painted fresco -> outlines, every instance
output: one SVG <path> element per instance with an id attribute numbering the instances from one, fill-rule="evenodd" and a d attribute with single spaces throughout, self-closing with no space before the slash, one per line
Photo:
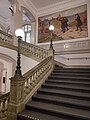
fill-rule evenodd
<path id="1" fill-rule="evenodd" d="M 41 17 L 38 18 L 38 43 L 40 43 L 49 42 L 50 40 L 50 34 L 49 27 L 50 25 L 54 25 L 53 37 L 53 41 L 69 40 L 72 39 L 83 38 L 88 37 L 87 19 L 87 5 L 81 5 L 83 6 L 76 7 L 68 10 L 62 11 L 56 13 Z"/>

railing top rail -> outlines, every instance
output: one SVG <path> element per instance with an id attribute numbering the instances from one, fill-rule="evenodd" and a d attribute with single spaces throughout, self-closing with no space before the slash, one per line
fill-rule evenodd
<path id="1" fill-rule="evenodd" d="M 35 44 L 28 43 L 24 41 L 21 41 L 21 45 L 23 42 L 24 46 L 25 44 L 29 46 L 33 46 L 37 48 L 41 48 L 39 49 L 47 51 L 49 50 L 43 48 L 39 46 L 33 45 Z"/>
<path id="2" fill-rule="evenodd" d="M 27 77 L 27 76 L 32 74 L 32 73 L 36 71 L 37 67 L 39 69 L 40 68 L 44 65 L 42 64 L 46 64 L 52 57 L 53 56 L 50 56 L 48 57 L 41 62 L 33 68 L 23 75 L 23 77 Z"/>

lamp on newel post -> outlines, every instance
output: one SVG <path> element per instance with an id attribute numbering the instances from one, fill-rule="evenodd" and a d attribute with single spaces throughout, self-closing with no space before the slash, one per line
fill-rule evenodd
<path id="1" fill-rule="evenodd" d="M 17 113 L 21 112 L 24 108 L 24 101 L 23 103 L 24 97 L 24 89 L 25 81 L 23 79 L 23 75 L 22 77 L 20 62 L 21 62 L 20 59 L 21 58 L 20 55 L 20 43 L 21 39 L 24 35 L 24 33 L 22 29 L 17 29 L 15 32 L 15 34 L 18 38 L 18 43 L 17 58 L 17 62 L 16 69 L 14 77 L 11 77 L 10 80 L 11 80 L 10 87 L 10 99 L 8 105 L 7 116 L 7 120 L 17 120 Z"/>
<path id="2" fill-rule="evenodd" d="M 51 38 L 50 45 L 50 49 L 53 49 L 52 38 L 53 40 L 53 33 L 54 27 L 55 26 L 51 25 L 50 24 L 49 29 L 51 33 Z"/>
<path id="3" fill-rule="evenodd" d="M 22 38 L 24 35 L 24 31 L 21 29 L 17 29 L 15 32 L 15 34 L 18 38 L 18 45 L 17 58 L 17 64 L 15 74 L 14 78 L 15 77 L 17 77 L 22 76 L 20 62 L 21 64 L 20 57 L 21 59 L 20 54 L 20 42 Z"/>

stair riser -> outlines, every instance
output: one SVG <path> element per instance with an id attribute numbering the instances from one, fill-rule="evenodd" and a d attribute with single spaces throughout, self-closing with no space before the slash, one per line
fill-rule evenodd
<path id="1" fill-rule="evenodd" d="M 90 111 L 90 107 L 78 105 L 79 104 L 72 104 L 74 103 L 70 104 L 72 103 L 67 103 L 63 101 L 64 102 L 56 101 L 58 100 L 53 101 L 51 100 L 45 99 L 34 97 L 31 99 L 35 101 L 42 102 L 51 104 L 60 105 L 58 106 L 63 106 L 73 108 L 79 109 L 83 110 L 81 109 Z"/>
<path id="2" fill-rule="evenodd" d="M 51 84 L 60 85 L 58 84 L 63 85 L 67 85 L 76 86 L 80 87 L 79 86 L 85 87 L 83 86 L 87 87 L 90 87 L 90 85 L 81 83 L 74 83 L 62 82 L 58 81 L 60 82 L 49 81 L 46 81 L 47 84 Z"/>
<path id="3" fill-rule="evenodd" d="M 75 70 L 77 71 L 73 70 L 75 71 L 71 70 L 54 70 L 53 73 L 74 73 L 72 74 L 76 73 L 85 74 L 90 74 L 90 71 L 81 71 Z"/>
<path id="4" fill-rule="evenodd" d="M 54 81 L 58 80 L 59 81 L 64 80 L 68 82 L 68 81 L 72 81 L 72 82 L 74 81 L 77 82 L 75 81 L 80 82 L 88 82 L 89 85 L 90 83 L 90 79 L 81 79 L 69 78 L 68 77 L 64 78 L 60 76 L 59 78 L 56 77 L 55 79 L 51 76 L 49 77 L 48 78 L 46 81 L 49 80 L 53 80 L 54 79 Z"/>
<path id="5" fill-rule="evenodd" d="M 62 73 L 57 73 L 59 74 L 55 73 L 53 73 L 49 76 L 67 76 L 80 77 L 90 77 L 90 75 L 82 74 L 74 74 L 76 73 L 72 74 L 68 73 L 69 74 L 65 73 L 64 74 Z"/>
<path id="6" fill-rule="evenodd" d="M 89 82 L 90 82 L 90 79 L 86 77 L 81 77 L 83 78 L 79 77 L 67 76 L 52 76 L 54 75 L 50 76 L 49 75 L 48 79 L 57 79 L 61 80 L 59 79 L 66 80 L 64 79 L 69 80 L 82 80 L 80 81 L 84 80 L 85 82 L 85 80 Z"/>
<path id="7" fill-rule="evenodd" d="M 32 106 L 26 106 L 26 109 L 39 112 L 44 113 L 50 115 L 56 116 L 62 118 L 64 118 L 68 120 L 86 120 L 86 119 L 82 117 L 82 118 L 78 116 L 70 115 L 59 112 L 53 111 L 55 110 L 49 111 L 51 110 L 42 109 Z M 87 120 L 89 120 L 88 118 Z M 44 106 L 43 107 L 44 109 Z"/>
<path id="8" fill-rule="evenodd" d="M 90 79 L 81 79 L 77 78 L 79 79 L 70 78 L 66 77 L 66 78 L 60 76 L 59 78 L 55 77 L 57 78 L 53 78 L 52 76 L 51 76 L 49 77 L 48 78 L 46 81 L 48 80 L 52 80 L 55 79 L 53 80 L 57 81 L 55 80 L 64 81 L 62 80 L 71 81 L 84 82 L 88 82 L 89 85 L 90 83 Z"/>
<path id="9" fill-rule="evenodd" d="M 58 93 L 50 92 L 40 91 L 36 91 L 40 94 L 44 94 L 49 95 L 58 96 L 70 98 L 74 99 L 83 100 L 90 101 L 90 97 L 86 97 L 73 95 L 65 94 L 66 93 L 62 94 L 64 93 Z"/>
<path id="10" fill-rule="evenodd" d="M 18 114 L 17 119 L 18 120 L 34 120 L 36 119 L 27 118 L 29 117 L 19 116 Z"/>
<path id="11" fill-rule="evenodd" d="M 63 68 L 57 67 L 56 69 L 56 66 L 54 70 L 58 70 L 65 71 L 86 71 L 90 72 L 90 68 L 85 68 L 87 69 L 83 68 L 85 69 L 81 68 Z"/>
<path id="12" fill-rule="evenodd" d="M 48 86 L 43 85 L 42 87 L 45 88 L 52 89 L 65 90 L 69 91 L 67 90 L 71 91 L 75 91 L 79 92 L 90 93 L 90 90 L 85 90 L 81 89 L 77 88 L 79 89 L 71 88 L 64 88 L 60 87 Z"/>

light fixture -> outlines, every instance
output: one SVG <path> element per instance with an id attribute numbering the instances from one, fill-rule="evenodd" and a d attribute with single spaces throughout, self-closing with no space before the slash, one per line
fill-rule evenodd
<path id="1" fill-rule="evenodd" d="M 50 49 L 53 49 L 52 39 L 53 37 L 53 33 L 54 27 L 55 26 L 51 25 L 50 24 L 49 29 L 51 32 L 51 38 L 50 45 Z"/>
<path id="2" fill-rule="evenodd" d="M 23 30 L 19 28 L 20 29 L 16 29 L 15 34 L 17 37 L 22 37 L 23 39 L 24 35 L 24 31 Z"/>
<path id="3" fill-rule="evenodd" d="M 17 59 L 17 64 L 16 68 L 15 75 L 14 77 L 18 77 L 22 76 L 20 62 L 21 64 L 20 57 L 21 59 L 20 54 L 20 42 L 22 37 L 24 37 L 24 31 L 21 29 L 17 29 L 15 32 L 15 34 L 18 38 L 18 49 L 17 54 L 18 52 Z"/>

